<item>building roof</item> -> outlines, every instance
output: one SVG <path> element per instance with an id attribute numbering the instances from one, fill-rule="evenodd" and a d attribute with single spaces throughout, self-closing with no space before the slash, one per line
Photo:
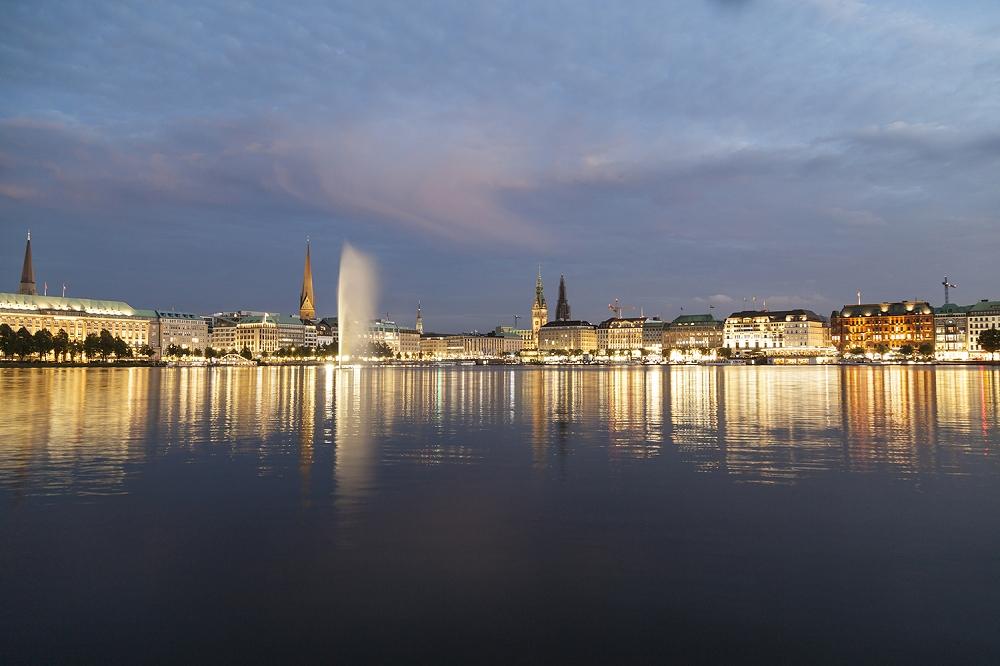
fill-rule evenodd
<path id="1" fill-rule="evenodd" d="M 162 319 L 172 319 L 195 320 L 202 320 L 201 316 L 196 314 L 180 312 L 155 311 L 149 310 L 155 316 Z"/>
<path id="2" fill-rule="evenodd" d="M 977 314 L 985 312 L 993 312 L 1000 311 L 1000 301 L 991 301 L 984 299 L 979 302 L 969 307 L 969 314 Z"/>
<path id="3" fill-rule="evenodd" d="M 707 323 L 710 324 L 718 324 L 722 323 L 714 318 L 713 314 L 695 314 L 691 315 L 681 315 L 675 318 L 671 323 L 671 325 L 690 325 Z"/>
<path id="4" fill-rule="evenodd" d="M 595 328 L 595 326 L 589 322 L 584 320 L 554 320 L 556 321 L 551 321 L 542 326 L 542 328 L 554 329 L 555 328 L 565 328 L 572 327 Z"/>
<path id="5" fill-rule="evenodd" d="M 731 314 L 728 318 L 754 318 L 767 317 L 770 321 L 791 320 L 801 320 L 826 322 L 825 318 L 810 310 L 802 309 L 793 309 L 784 311 L 742 311 Z"/>
<path id="6" fill-rule="evenodd" d="M 841 309 L 837 316 L 842 317 L 894 316 L 921 315 L 933 314 L 934 309 L 925 301 L 903 301 L 891 303 L 887 302 L 870 304 L 848 305 Z"/>
<path id="7" fill-rule="evenodd" d="M 122 301 L 90 299 L 18 294 L 2 292 L 0 296 L 0 309 L 41 312 L 64 312 L 97 315 L 139 316 L 138 311 Z"/>
<path id="8" fill-rule="evenodd" d="M 644 325 L 646 318 L 644 317 L 633 317 L 631 318 L 610 318 L 601 322 L 596 326 L 599 328 L 638 328 Z"/>
<path id="9" fill-rule="evenodd" d="M 934 313 L 937 315 L 941 315 L 964 314 L 968 313 L 972 306 L 962 306 L 950 303 L 948 303 L 942 306 L 934 308 Z"/>

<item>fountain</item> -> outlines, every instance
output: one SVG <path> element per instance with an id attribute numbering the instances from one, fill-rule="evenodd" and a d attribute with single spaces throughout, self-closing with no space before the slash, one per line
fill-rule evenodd
<path id="1" fill-rule="evenodd" d="M 345 242 L 341 255 L 338 294 L 339 360 L 341 364 L 348 362 L 357 357 L 366 347 L 369 341 L 369 328 L 375 316 L 375 309 L 378 288 L 374 260 Z"/>

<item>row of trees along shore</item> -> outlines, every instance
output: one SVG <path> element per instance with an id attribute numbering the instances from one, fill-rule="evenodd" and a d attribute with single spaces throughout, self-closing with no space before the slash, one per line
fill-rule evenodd
<path id="1" fill-rule="evenodd" d="M 113 336 L 107 329 L 102 329 L 99 334 L 92 333 L 87 335 L 83 341 L 71 340 L 65 330 L 61 329 L 54 334 L 47 329 L 41 329 L 32 334 L 24 326 L 15 331 L 7 324 L 0 324 L 0 355 L 7 358 L 14 357 L 21 360 L 37 356 L 40 360 L 75 361 L 80 357 L 105 361 L 113 357 L 117 359 L 131 359 L 137 357 L 153 358 L 155 352 L 148 344 L 135 349 L 119 336 Z"/>

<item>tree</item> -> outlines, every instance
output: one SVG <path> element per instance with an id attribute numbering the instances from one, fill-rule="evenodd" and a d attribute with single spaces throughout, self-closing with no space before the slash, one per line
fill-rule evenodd
<path id="1" fill-rule="evenodd" d="M 214 348 L 210 346 L 206 346 L 204 353 L 206 359 L 211 359 L 215 358 L 219 355 Z"/>
<path id="2" fill-rule="evenodd" d="M 244 346 L 242 350 L 240 351 L 239 355 L 248 360 L 252 360 L 253 356 L 251 352 L 248 347 Z"/>
<path id="3" fill-rule="evenodd" d="M 83 353 L 84 349 L 84 343 L 78 340 L 74 340 L 69 342 L 67 350 L 69 353 L 71 362 L 75 362 L 77 355 Z"/>
<path id="4" fill-rule="evenodd" d="M 915 350 L 913 346 L 908 344 L 904 344 L 898 349 L 898 353 L 905 358 L 909 358 L 913 356 Z"/>
<path id="5" fill-rule="evenodd" d="M 991 356 L 1000 350 L 1000 330 L 994 327 L 983 331 L 979 334 L 978 339 L 979 344 L 984 351 L 988 352 Z"/>
<path id="6" fill-rule="evenodd" d="M 934 353 L 935 348 L 933 343 L 928 341 L 921 343 L 918 347 L 918 352 L 922 357 L 927 358 L 931 357 Z"/>
<path id="7" fill-rule="evenodd" d="M 100 352 L 101 342 L 99 336 L 93 333 L 89 333 L 85 338 L 83 345 L 83 351 L 89 360 L 95 358 Z"/>
<path id="8" fill-rule="evenodd" d="M 877 343 L 874 348 L 875 352 L 882 357 L 889 351 L 889 346 L 884 343 Z"/>
<path id="9" fill-rule="evenodd" d="M 44 328 L 37 330 L 33 336 L 34 348 L 35 352 L 38 353 L 40 359 L 45 360 L 48 355 L 53 349 L 54 345 L 53 336 L 49 330 Z"/>
<path id="10" fill-rule="evenodd" d="M 152 359 L 153 356 L 155 356 L 155 351 L 149 344 L 145 344 L 140 347 L 138 351 L 139 355 L 147 357 L 148 359 Z"/>
<path id="11" fill-rule="evenodd" d="M 0 326 L 0 353 L 5 357 L 14 354 L 14 349 L 16 337 L 16 333 L 14 331 L 8 324 L 5 323 Z"/>
<path id="12" fill-rule="evenodd" d="M 35 349 L 34 340 L 33 336 L 24 326 L 20 327 L 15 336 L 13 353 L 18 356 L 20 360 L 24 360 L 25 357 L 33 353 Z"/>
<path id="13" fill-rule="evenodd" d="M 132 358 L 133 354 L 133 350 L 129 344 L 119 336 L 115 336 L 113 340 L 113 352 L 117 358 L 121 359 L 124 358 Z"/>
<path id="14" fill-rule="evenodd" d="M 732 357 L 733 353 L 732 349 L 727 347 L 720 347 L 718 350 L 718 354 L 721 358 L 728 359 Z"/>
<path id="15" fill-rule="evenodd" d="M 864 349 L 861 347 L 854 347 L 849 350 L 849 354 L 855 356 L 864 356 Z"/>
<path id="16" fill-rule="evenodd" d="M 107 360 L 108 356 L 116 352 L 115 339 L 107 329 L 102 329 L 99 334 L 98 351 L 102 358 L 102 360 Z"/>
<path id="17" fill-rule="evenodd" d="M 70 342 L 68 334 L 64 329 L 60 329 L 57 334 L 53 338 L 53 347 L 56 359 L 58 361 L 61 355 L 63 361 L 65 361 L 66 354 L 70 346 Z"/>

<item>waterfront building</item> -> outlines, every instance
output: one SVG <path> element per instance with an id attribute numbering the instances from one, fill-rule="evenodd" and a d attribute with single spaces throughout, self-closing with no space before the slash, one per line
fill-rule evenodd
<path id="1" fill-rule="evenodd" d="M 151 321 L 150 345 L 158 356 L 162 356 L 166 348 L 172 345 L 178 346 L 184 349 L 203 350 L 209 343 L 208 325 L 202 317 L 196 314 L 159 311 L 154 311 L 155 316 Z"/>
<path id="2" fill-rule="evenodd" d="M 867 352 L 873 352 L 883 348 L 889 351 L 896 351 L 907 344 L 915 348 L 922 344 L 935 342 L 935 322 L 934 309 L 925 301 L 902 301 L 891 303 L 887 302 L 872 304 L 848 305 L 831 315 L 831 333 L 834 344 L 841 353 L 859 348 Z"/>
<path id="3" fill-rule="evenodd" d="M 934 308 L 935 343 L 935 356 L 936 360 L 955 361 L 967 360 L 969 355 L 968 314 L 972 306 L 961 306 L 950 303 L 946 303 L 943 307 Z"/>
<path id="4" fill-rule="evenodd" d="M 566 321 L 570 320 L 570 308 L 566 294 L 565 280 L 563 275 L 560 275 L 560 279 L 558 297 L 556 312 L 556 321 Z"/>
<path id="5" fill-rule="evenodd" d="M 505 331 L 503 326 L 486 333 L 475 333 L 448 334 L 432 333 L 424 334 L 420 339 L 420 354 L 424 359 L 447 360 L 499 359 L 520 352 L 524 347 L 524 340 L 519 334 Z"/>
<path id="6" fill-rule="evenodd" d="M 706 349 L 714 350 L 723 346 L 723 322 L 715 319 L 712 314 L 694 314 L 692 315 L 681 315 L 677 317 L 663 330 L 662 349 L 666 352 L 673 349 L 688 351 L 696 349 Z"/>
<path id="7" fill-rule="evenodd" d="M 597 330 L 593 324 L 582 320 L 564 320 L 558 319 L 541 326 L 538 337 L 538 347 L 541 352 L 573 352 L 594 353 L 598 349 Z"/>
<path id="8" fill-rule="evenodd" d="M 643 324 L 643 341 L 642 348 L 649 354 L 661 355 L 663 351 L 663 334 L 668 324 L 657 316 L 646 320 Z"/>
<path id="9" fill-rule="evenodd" d="M 646 317 L 634 317 L 630 318 L 614 317 L 601 322 L 596 329 L 598 349 L 606 353 L 622 352 L 637 353 L 643 348 L 644 340 L 644 325 L 646 321 Z"/>
<path id="10" fill-rule="evenodd" d="M 151 324 L 156 317 L 155 312 L 148 310 L 138 310 L 121 301 L 70 298 L 29 294 L 0 293 L 0 324 L 7 324 L 16 331 L 23 327 L 32 334 L 42 329 L 47 329 L 54 335 L 64 329 L 71 341 L 83 341 L 88 334 L 98 334 L 106 329 L 111 335 L 120 337 L 134 349 L 151 344 Z"/>
<path id="11" fill-rule="evenodd" d="M 314 320 L 316 316 L 315 311 L 315 301 L 311 268 L 311 250 L 309 241 L 307 239 L 307 244 L 302 287 L 300 292 L 299 319 L 305 322 L 310 322 Z"/>
<path id="12" fill-rule="evenodd" d="M 824 318 L 812 311 L 803 309 L 794 309 L 785 311 L 742 311 L 731 314 L 725 321 L 723 327 L 723 346 L 731 349 L 760 351 L 771 355 L 788 354 L 809 354 L 827 351 L 832 351 L 829 326 Z"/>
<path id="13" fill-rule="evenodd" d="M 1000 329 L 1000 301 L 992 301 L 984 299 L 969 307 L 968 318 L 968 346 L 970 359 L 985 360 L 990 358 L 990 354 L 983 350 L 979 342 L 979 335 L 986 330 L 993 328 Z"/>
<path id="14" fill-rule="evenodd" d="M 532 348 L 538 349 L 538 332 L 548 321 L 548 313 L 546 301 L 544 295 L 540 265 L 536 281 L 535 294 L 535 298 L 532 305 L 531 312 L 532 325 L 531 329 L 532 333 Z"/>
<path id="15" fill-rule="evenodd" d="M 31 236 L 30 231 L 27 234 L 27 238 L 18 293 L 22 295 L 27 295 L 32 296 L 37 294 L 36 290 L 32 260 L 31 243 Z"/>
<path id="16" fill-rule="evenodd" d="M 427 359 L 444 359 L 448 357 L 448 340 L 451 336 L 447 334 L 431 333 L 426 333 L 421 335 L 419 342 L 419 352 L 421 357 Z"/>
<path id="17" fill-rule="evenodd" d="M 310 323 L 305 323 L 295 316 L 276 313 L 245 311 L 229 313 L 219 313 L 214 316 L 212 330 L 209 336 L 210 346 L 221 351 L 249 349 L 254 356 L 270 355 L 280 348 L 316 347 L 317 341 L 316 326 Z"/>
<path id="18" fill-rule="evenodd" d="M 320 319 L 316 323 L 317 346 L 331 345 L 335 347 L 339 344 L 339 329 L 337 317 L 328 317 Z"/>

